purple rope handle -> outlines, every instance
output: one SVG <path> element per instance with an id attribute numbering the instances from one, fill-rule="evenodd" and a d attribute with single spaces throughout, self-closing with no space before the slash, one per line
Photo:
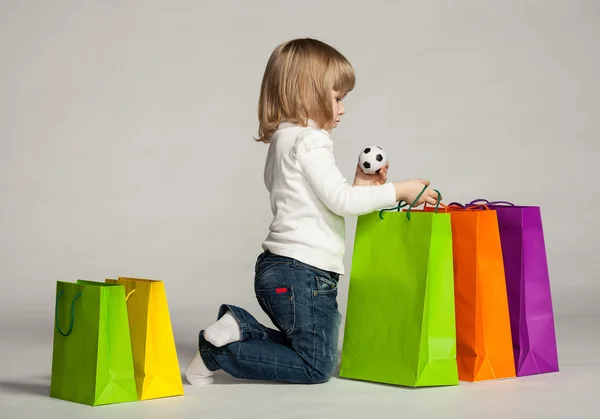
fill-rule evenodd
<path id="1" fill-rule="evenodd" d="M 473 205 L 482 202 L 486 204 L 487 205 L 497 205 L 499 204 L 511 206 L 516 206 L 512 203 L 507 201 L 493 201 L 491 202 L 485 199 L 477 199 L 472 201 L 467 205 Z"/>

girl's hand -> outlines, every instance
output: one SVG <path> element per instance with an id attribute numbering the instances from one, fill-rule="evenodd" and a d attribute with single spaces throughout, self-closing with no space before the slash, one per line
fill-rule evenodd
<path id="1" fill-rule="evenodd" d="M 389 167 L 389 161 L 385 166 L 381 168 L 378 174 L 365 174 L 357 163 L 355 176 L 353 186 L 376 186 L 385 184 L 387 181 L 387 175 Z"/>
<path id="2" fill-rule="evenodd" d="M 428 180 L 420 179 L 414 179 L 401 182 L 394 182 L 396 193 L 396 197 L 397 201 L 404 201 L 411 204 L 416 200 L 417 196 L 421 195 L 417 202 L 413 205 L 416 207 L 426 203 L 433 205 L 437 204 L 438 195 L 436 191 L 429 187 L 430 183 Z M 423 193 L 421 193 L 425 187 L 427 187 Z"/>

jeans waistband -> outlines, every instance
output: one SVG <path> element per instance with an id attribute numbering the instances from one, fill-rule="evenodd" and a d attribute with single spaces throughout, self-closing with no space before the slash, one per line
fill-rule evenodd
<path id="1" fill-rule="evenodd" d="M 339 278 L 339 274 L 334 272 L 325 270 L 318 268 L 306 263 L 293 258 L 288 257 L 275 254 L 268 250 L 266 250 L 258 256 L 256 264 L 256 268 L 258 271 L 258 267 L 261 263 L 266 262 L 268 263 L 270 260 L 277 261 L 288 264 L 293 268 L 302 268 L 310 270 L 316 273 L 336 280 Z"/>

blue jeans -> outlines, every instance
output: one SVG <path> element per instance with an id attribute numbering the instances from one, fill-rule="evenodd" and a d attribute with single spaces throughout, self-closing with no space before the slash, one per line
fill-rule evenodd
<path id="1" fill-rule="evenodd" d="M 219 308 L 218 319 L 229 309 L 236 318 L 241 328 L 241 340 L 218 348 L 204 339 L 203 330 L 199 335 L 199 349 L 205 364 L 211 371 L 221 369 L 237 378 L 256 380 L 270 380 L 293 383 L 310 384 L 326 382 L 331 376 L 337 365 L 339 332 L 341 320 L 336 298 L 339 275 L 310 266 L 294 259 L 276 255 L 267 251 L 258 257 L 255 270 L 255 293 L 259 303 L 278 330 L 263 326 L 246 310 L 232 305 L 224 304 Z"/>

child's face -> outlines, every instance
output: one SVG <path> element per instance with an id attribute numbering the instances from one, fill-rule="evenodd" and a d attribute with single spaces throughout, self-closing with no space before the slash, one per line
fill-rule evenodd
<path id="1" fill-rule="evenodd" d="M 327 131 L 331 132 L 337 126 L 340 121 L 340 117 L 344 114 L 344 106 L 342 101 L 347 95 L 340 92 L 332 91 L 332 99 L 333 113 L 334 117 L 330 129 Z"/>

